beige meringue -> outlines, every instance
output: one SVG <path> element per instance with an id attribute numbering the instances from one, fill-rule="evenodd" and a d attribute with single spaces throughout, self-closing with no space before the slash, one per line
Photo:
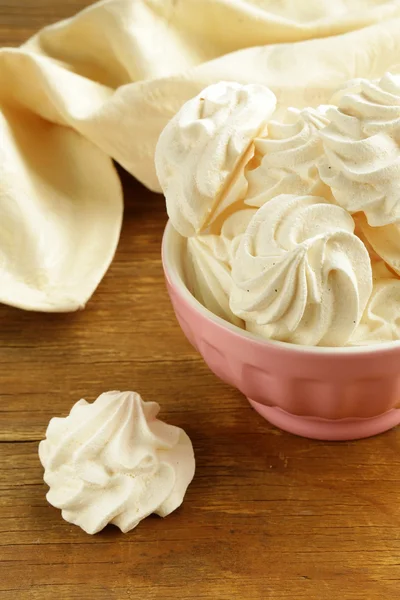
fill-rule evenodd
<path id="1" fill-rule="evenodd" d="M 337 202 L 351 213 L 364 212 L 370 225 L 376 227 L 390 224 L 400 220 L 400 205 L 398 187 L 400 176 L 400 75 L 395 76 L 388 73 L 377 82 L 360 80 L 358 92 L 346 93 L 340 99 L 339 108 L 330 108 L 326 114 L 332 123 L 321 132 L 326 157 L 320 161 L 319 170 L 320 176 L 324 183 L 330 186 Z"/>
<path id="2" fill-rule="evenodd" d="M 216 218 L 245 196 L 248 185 L 243 170 L 254 154 L 253 139 L 263 134 L 268 120 L 275 110 L 276 98 L 268 88 L 260 85 L 242 85 L 237 83 L 221 82 L 207 88 L 194 98 L 185 103 L 181 109 L 171 120 L 160 135 L 155 154 L 155 161 L 158 179 L 165 195 L 169 218 L 177 231 L 187 237 L 203 232 Z"/>
<path id="3" fill-rule="evenodd" d="M 325 114 L 327 107 L 321 106 L 316 109 L 308 108 L 301 110 L 293 108 L 288 109 L 282 121 L 272 120 L 267 125 L 268 132 L 266 137 L 255 140 L 255 157 L 261 163 L 256 169 L 246 170 L 246 177 L 249 183 L 245 201 L 247 205 L 259 207 L 265 202 L 281 194 L 295 193 L 300 195 L 310 193 L 314 187 L 319 185 L 320 181 L 316 163 L 323 153 L 323 146 L 319 131 L 330 123 Z"/>
<path id="4" fill-rule="evenodd" d="M 354 233 L 354 221 L 345 210 L 318 197 L 310 196 L 281 195 L 264 204 L 255 214 L 243 235 L 233 261 L 232 272 L 233 284 L 230 301 L 230 308 L 234 314 L 246 321 L 246 328 L 265 337 L 304 345 L 340 346 L 346 343 L 359 323 L 371 292 L 372 286 L 371 264 L 366 248 Z"/>
<path id="5" fill-rule="evenodd" d="M 395 223 L 379 227 L 371 227 L 364 216 L 360 215 L 357 220 L 362 235 L 378 257 L 384 260 L 396 273 L 400 275 L 400 223 Z"/>
<path id="6" fill-rule="evenodd" d="M 369 300 L 360 323 L 349 340 L 348 345 L 354 346 L 381 343 L 400 340 L 400 280 L 386 267 L 384 262 L 380 261 L 373 264 L 373 274 L 374 278 L 373 289 Z"/>
<path id="7" fill-rule="evenodd" d="M 204 234 L 187 238 L 185 268 L 188 287 L 196 298 L 200 302 L 213 313 L 238 326 L 243 328 L 243 321 L 231 312 L 229 305 L 229 301 L 232 285 L 231 268 L 233 257 L 242 236 L 248 224 L 256 211 L 249 208 L 234 212 L 223 224 L 220 235 L 212 234 Z"/>

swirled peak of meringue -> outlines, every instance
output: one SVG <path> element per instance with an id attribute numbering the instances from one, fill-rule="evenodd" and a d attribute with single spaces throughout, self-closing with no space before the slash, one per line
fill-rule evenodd
<path id="1" fill-rule="evenodd" d="M 394 273 L 388 270 L 382 260 L 373 264 L 373 290 L 360 323 L 349 340 L 348 345 L 355 346 L 387 342 L 400 340 L 400 279 L 394 275 Z"/>
<path id="2" fill-rule="evenodd" d="M 144 402 L 139 395 L 133 392 L 109 392 L 100 395 L 92 405 L 83 400 L 76 403 L 67 418 L 51 418 L 44 440 L 39 444 L 39 457 L 45 470 L 44 479 L 50 489 L 46 496 L 49 503 L 62 510 L 63 519 L 79 526 L 88 533 L 93 534 L 101 530 L 109 523 L 116 525 L 124 532 L 131 530 L 144 518 L 153 513 L 166 516 L 182 503 L 187 488 L 194 475 L 195 464 L 193 450 L 190 440 L 183 430 L 156 419 L 160 406 L 153 402 Z"/>
<path id="3" fill-rule="evenodd" d="M 234 253 L 247 226 L 256 210 L 248 208 L 236 212 L 227 218 L 222 227 L 220 234 L 205 234 L 189 237 L 187 241 L 187 252 L 185 264 L 186 276 L 189 288 L 198 301 L 216 315 L 243 328 L 243 321 L 231 312 L 229 305 L 229 301 L 232 285 L 231 266 Z"/>
<path id="4" fill-rule="evenodd" d="M 329 108 L 327 115 L 331 122 L 321 133 L 325 154 L 319 165 L 320 178 L 330 187 L 337 202 L 351 213 L 364 212 L 371 226 L 383 226 L 400 220 L 400 197 L 399 193 L 400 171 L 400 77 L 388 73 L 378 82 L 360 80 L 358 91 L 342 95 L 338 108 Z"/>
<path id="5" fill-rule="evenodd" d="M 167 125 L 161 134 L 156 148 L 155 161 L 158 178 L 166 198 L 167 212 L 176 230 L 186 237 L 200 233 L 219 215 L 236 202 L 244 198 L 247 190 L 247 182 L 244 176 L 244 168 L 254 153 L 253 140 L 264 132 L 268 120 L 275 110 L 276 98 L 268 88 L 260 85 L 241 85 L 237 83 L 221 82 L 206 88 L 197 96 L 186 103 Z"/>
<path id="6" fill-rule="evenodd" d="M 268 124 L 267 137 L 255 139 L 255 159 L 250 164 L 260 161 L 259 166 L 252 170 L 246 169 L 246 177 L 249 183 L 245 201 L 248 205 L 260 207 L 267 201 L 280 194 L 285 193 L 308 194 L 320 181 L 316 164 L 323 152 L 322 142 L 319 131 L 330 123 L 325 115 L 327 107 L 322 106 L 317 109 L 309 108 L 299 110 L 291 107 L 287 111 L 285 117 L 282 121 L 271 120 Z"/>
<path id="7" fill-rule="evenodd" d="M 354 221 L 344 209 L 328 202 L 323 198 L 311 196 L 281 195 L 266 203 L 257 211 L 243 235 L 233 261 L 232 271 L 233 285 L 230 302 L 231 311 L 244 320 L 248 330 L 268 338 L 306 345 L 341 346 L 347 342 L 360 320 L 372 289 L 371 265 L 367 250 L 359 238 L 354 235 Z"/>
<path id="8" fill-rule="evenodd" d="M 388 72 L 378 81 L 373 81 L 362 79 L 358 82 L 359 89 L 352 93 L 344 94 L 340 102 L 340 110 L 345 114 L 357 118 L 362 132 L 365 136 L 369 136 L 384 132 L 388 134 L 400 143 L 400 75 L 393 75 Z"/>

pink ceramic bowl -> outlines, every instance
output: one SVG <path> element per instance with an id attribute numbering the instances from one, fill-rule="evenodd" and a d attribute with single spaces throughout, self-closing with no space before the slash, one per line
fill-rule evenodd
<path id="1" fill-rule="evenodd" d="M 237 388 L 246 396 L 253 407 L 271 423 L 287 431 L 310 438 L 329 440 L 348 440 L 367 437 L 383 432 L 400 423 L 400 341 L 358 348 L 320 348 L 300 346 L 281 342 L 263 340 L 221 319 L 202 306 L 193 296 L 185 285 L 182 263 L 184 240 L 168 222 L 164 235 L 162 251 L 163 264 L 169 293 L 179 323 L 187 338 L 200 353 L 210 368 L 219 378 Z"/>

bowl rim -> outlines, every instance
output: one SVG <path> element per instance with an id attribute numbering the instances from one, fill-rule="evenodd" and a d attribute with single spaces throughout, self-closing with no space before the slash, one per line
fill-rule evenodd
<path id="1" fill-rule="evenodd" d="M 172 259 L 170 248 L 171 233 L 173 233 L 181 237 L 179 233 L 173 226 L 169 219 L 163 232 L 161 253 L 164 272 L 167 279 L 172 287 L 179 295 L 182 300 L 198 313 L 218 327 L 228 331 L 235 336 L 246 339 L 264 348 L 274 348 L 289 352 L 316 355 L 334 356 L 353 355 L 377 355 L 400 350 L 400 340 L 360 346 L 339 347 L 309 346 L 274 340 L 264 339 L 221 318 L 213 313 L 199 302 L 188 289 L 180 274 L 176 264 Z"/>

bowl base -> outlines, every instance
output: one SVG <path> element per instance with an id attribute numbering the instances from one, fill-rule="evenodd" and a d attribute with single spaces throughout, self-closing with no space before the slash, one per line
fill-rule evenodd
<path id="1" fill-rule="evenodd" d="M 342 441 L 348 441 L 370 437 L 384 432 L 394 427 L 400 423 L 400 409 L 392 409 L 383 414 L 370 418 L 351 418 L 332 420 L 315 417 L 298 416 L 287 412 L 277 407 L 270 407 L 254 401 L 248 398 L 251 405 L 259 414 L 275 426 L 283 430 L 299 436 L 319 440 Z"/>

